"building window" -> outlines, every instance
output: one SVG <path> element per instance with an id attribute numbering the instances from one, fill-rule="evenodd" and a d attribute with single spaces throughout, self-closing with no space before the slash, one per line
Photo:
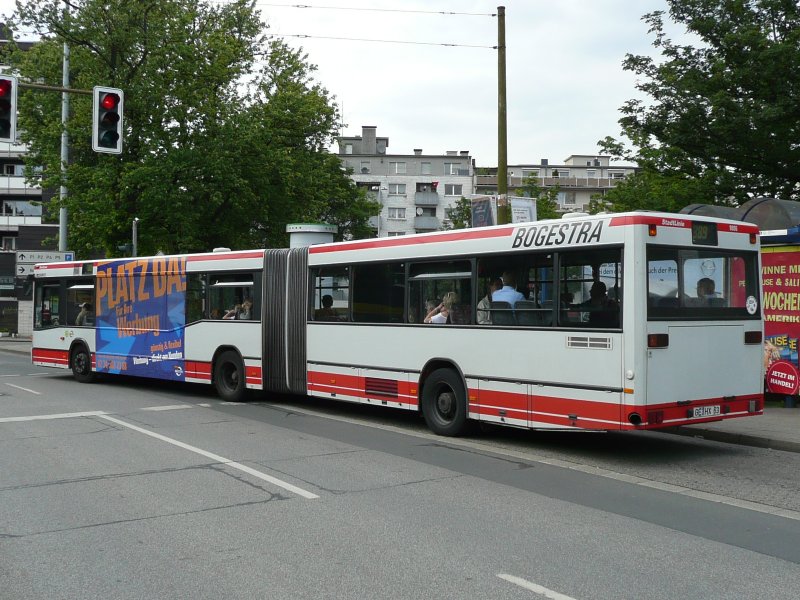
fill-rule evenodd
<path id="1" fill-rule="evenodd" d="M 370 173 L 371 165 L 370 161 L 361 161 L 360 172 L 363 174 L 368 174 Z"/>
<path id="2" fill-rule="evenodd" d="M 406 174 L 406 162 L 389 162 L 389 174 Z"/>
<path id="3" fill-rule="evenodd" d="M 345 154 L 349 154 L 347 155 L 353 154 L 353 144 L 347 143 L 349 144 L 345 144 Z"/>
<path id="4" fill-rule="evenodd" d="M 390 183 L 388 186 L 389 195 L 406 195 L 406 184 L 402 183 Z"/>
<path id="5" fill-rule="evenodd" d="M 424 175 L 431 175 L 432 173 L 432 167 L 431 162 L 421 162 L 421 174 Z"/>
<path id="6" fill-rule="evenodd" d="M 468 174 L 467 170 L 462 169 L 462 163 L 449 163 L 445 162 L 444 165 L 444 175 L 464 175 Z"/>
<path id="7" fill-rule="evenodd" d="M 538 177 L 539 175 L 539 169 L 522 169 L 522 176 L 523 178 L 532 177 Z"/>
<path id="8" fill-rule="evenodd" d="M 11 164 L 5 164 L 4 167 L 4 174 L 7 175 L 15 175 L 15 165 Z"/>
<path id="9" fill-rule="evenodd" d="M 625 177 L 625 173 L 622 171 L 609 171 L 609 178 L 612 179 L 622 179 Z"/>
<path id="10" fill-rule="evenodd" d="M 388 207 L 388 218 L 391 220 L 406 220 L 406 208 L 398 207 Z"/>
<path id="11" fill-rule="evenodd" d="M 394 231 L 396 232 L 389 232 L 387 233 L 387 237 L 395 237 L 402 236 L 406 234 L 406 232 L 398 231 Z"/>
<path id="12" fill-rule="evenodd" d="M 416 212 L 417 216 L 436 217 L 436 207 L 417 207 Z"/>
<path id="13" fill-rule="evenodd" d="M 461 196 L 463 187 L 462 184 L 445 184 L 445 196 Z"/>
<path id="14" fill-rule="evenodd" d="M 558 192 L 558 203 L 563 206 L 576 206 L 576 192 L 573 191 L 569 192 Z"/>
<path id="15" fill-rule="evenodd" d="M 588 169 L 587 172 L 587 178 L 595 178 L 597 177 L 596 170 L 594 169 Z"/>
<path id="16" fill-rule="evenodd" d="M 12 251 L 16 249 L 16 237 L 10 236 L 2 237 L 0 244 L 3 251 Z"/>
<path id="17" fill-rule="evenodd" d="M 570 170 L 568 169 L 555 169 L 553 172 L 552 176 L 556 178 L 568 178 L 570 175 Z"/>

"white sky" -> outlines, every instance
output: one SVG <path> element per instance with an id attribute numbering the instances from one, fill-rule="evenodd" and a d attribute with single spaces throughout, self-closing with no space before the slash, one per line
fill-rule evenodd
<path id="1" fill-rule="evenodd" d="M 666 0 L 412 0 L 304 0 L 300 9 L 296 0 L 256 0 L 272 35 L 306 35 L 310 38 L 285 37 L 292 47 L 304 47 L 310 63 L 318 65 L 316 79 L 335 96 L 343 111 L 343 136 L 360 135 L 362 125 L 377 125 L 377 136 L 389 138 L 389 154 L 409 154 L 418 147 L 425 153 L 440 154 L 448 150 L 468 150 L 480 167 L 497 165 L 497 51 L 489 48 L 453 47 L 440 45 L 496 46 L 498 38 L 497 17 L 430 13 L 496 13 L 498 4 L 506 6 L 508 164 L 536 163 L 545 158 L 555 165 L 571 154 L 597 154 L 597 141 L 607 135 L 619 137 L 619 106 L 636 95 L 634 76 L 622 70 L 621 63 L 626 53 L 653 54 L 652 39 L 640 17 L 651 10 L 667 10 Z M 331 39 L 327 37 L 414 42 L 406 44 Z M 0 0 L 0 14 L 13 10 L 13 0 Z"/>

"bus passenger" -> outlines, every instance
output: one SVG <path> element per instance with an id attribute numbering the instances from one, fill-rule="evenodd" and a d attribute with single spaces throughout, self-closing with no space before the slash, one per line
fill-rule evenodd
<path id="1" fill-rule="evenodd" d="M 616 302 L 612 301 L 607 298 L 607 288 L 604 282 L 597 280 L 592 285 L 590 289 L 590 300 L 585 305 L 589 311 L 589 323 L 594 326 L 601 327 L 619 327 L 619 321 L 618 308 Z"/>
<path id="2" fill-rule="evenodd" d="M 237 315 L 236 314 L 236 319 L 243 320 L 252 320 L 252 306 L 253 304 L 251 298 L 247 298 L 243 301 L 241 309 Z"/>
<path id="3" fill-rule="evenodd" d="M 80 306 L 81 309 L 76 318 L 75 326 L 84 326 L 88 324 L 87 321 L 88 318 L 91 314 L 91 304 L 83 302 Z"/>
<path id="4" fill-rule="evenodd" d="M 225 320 L 235 320 L 242 308 L 242 304 L 236 304 L 232 309 L 228 310 L 222 318 Z"/>
<path id="5" fill-rule="evenodd" d="M 333 321 L 337 320 L 337 312 L 332 308 L 333 302 L 332 294 L 325 294 L 322 298 L 322 308 L 315 310 L 315 320 L 324 321 Z"/>
<path id="6" fill-rule="evenodd" d="M 523 294 L 516 290 L 516 282 L 514 274 L 509 271 L 505 271 L 502 276 L 503 287 L 492 294 L 492 301 L 500 301 L 507 302 L 513 307 L 518 301 L 525 300 L 525 298 Z"/>
<path id="7" fill-rule="evenodd" d="M 441 324 L 450 323 L 450 313 L 454 304 L 458 301 L 458 297 L 456 293 L 451 291 L 445 294 L 441 303 L 429 311 L 424 320 L 425 323 Z"/>
<path id="8" fill-rule="evenodd" d="M 490 304 L 493 298 L 494 293 L 503 287 L 503 281 L 499 278 L 493 278 L 489 283 L 486 296 L 479 301 L 477 308 L 477 324 L 491 324 Z"/>

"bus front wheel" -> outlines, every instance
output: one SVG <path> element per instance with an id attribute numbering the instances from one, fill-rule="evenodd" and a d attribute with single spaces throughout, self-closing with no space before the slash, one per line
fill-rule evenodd
<path id="1" fill-rule="evenodd" d="M 215 365 L 214 378 L 215 386 L 218 394 L 223 400 L 231 402 L 237 402 L 243 399 L 246 390 L 244 368 L 241 360 L 237 353 L 232 351 L 225 351 L 218 358 Z"/>
<path id="2" fill-rule="evenodd" d="M 91 383 L 95 378 L 95 374 L 91 368 L 91 355 L 85 345 L 77 345 L 72 351 L 70 355 L 70 366 L 75 380 L 82 383 Z"/>
<path id="3" fill-rule="evenodd" d="M 466 432 L 468 424 L 468 414 L 466 394 L 461 378 L 453 369 L 442 368 L 434 371 L 424 383 L 422 398 L 422 411 L 427 425 L 436 434 L 446 436 L 457 436 Z"/>

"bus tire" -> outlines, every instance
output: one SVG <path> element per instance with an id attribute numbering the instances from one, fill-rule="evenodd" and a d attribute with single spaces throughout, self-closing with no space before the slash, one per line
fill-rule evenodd
<path id="1" fill-rule="evenodd" d="M 86 346 L 82 344 L 78 344 L 70 351 L 70 366 L 75 380 L 81 383 L 92 383 L 95 379 L 96 373 L 92 371 L 91 359 L 91 355 Z"/>
<path id="2" fill-rule="evenodd" d="M 422 411 L 426 424 L 434 433 L 444 436 L 457 436 L 466 432 L 468 428 L 468 413 L 466 393 L 461 378 L 453 369 L 441 368 L 434 371 L 425 381 L 422 394 Z"/>
<path id="3" fill-rule="evenodd" d="M 241 359 L 237 353 L 229 350 L 222 353 L 216 360 L 214 372 L 214 384 L 218 394 L 224 401 L 233 402 L 238 402 L 243 399 L 246 391 L 244 366 Z"/>

